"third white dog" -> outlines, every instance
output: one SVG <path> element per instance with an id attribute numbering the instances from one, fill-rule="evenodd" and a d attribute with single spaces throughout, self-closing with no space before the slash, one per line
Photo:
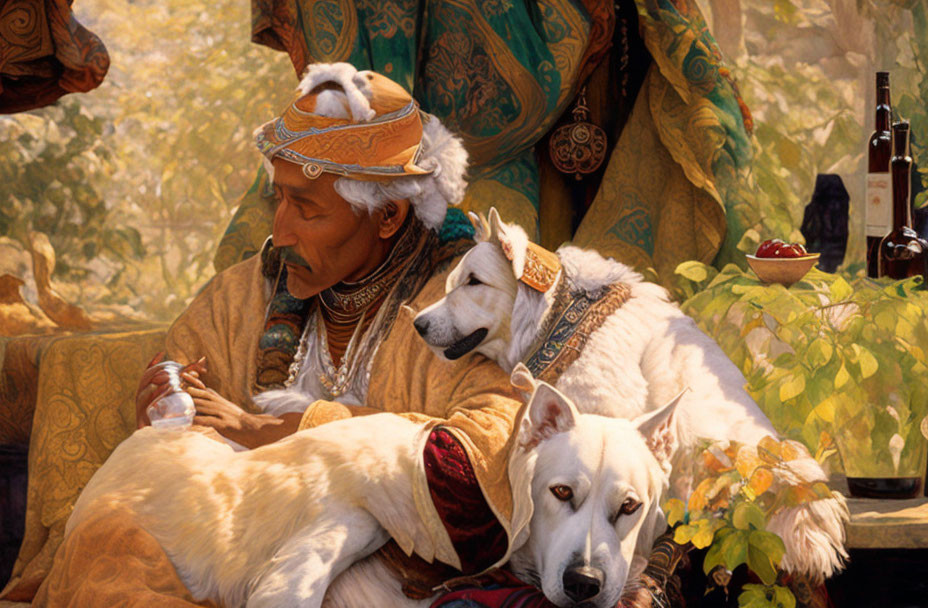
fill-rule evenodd
<path id="1" fill-rule="evenodd" d="M 572 399 L 584 412 L 631 419 L 656 409 L 687 386 L 692 390 L 682 398 L 677 432 L 684 447 L 692 446 L 698 438 L 738 441 L 752 446 L 765 436 L 777 436 L 770 422 L 744 388 L 745 378 L 717 344 L 672 302 L 664 288 L 648 282 L 628 267 L 592 252 L 565 245 L 554 254 L 530 243 L 523 229 L 503 223 L 493 208 L 488 222 L 478 222 L 478 244 L 466 254 L 448 278 L 445 297 L 419 313 L 414 322 L 419 333 L 438 354 L 452 360 L 474 350 L 496 360 L 507 372 L 523 360 L 535 376 L 550 382 Z M 847 510 L 843 496 L 834 492 L 832 498 L 809 503 L 774 516 L 767 527 L 782 537 L 787 548 L 781 567 L 819 580 L 839 570 L 847 556 L 844 545 Z M 806 481 L 826 481 L 826 474 L 811 456 L 789 462 L 784 476 Z"/>

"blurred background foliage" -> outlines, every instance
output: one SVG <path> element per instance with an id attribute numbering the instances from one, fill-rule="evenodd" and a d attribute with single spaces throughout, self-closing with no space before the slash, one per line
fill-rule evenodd
<path id="1" fill-rule="evenodd" d="M 0 118 L 0 245 L 25 247 L 31 229 L 47 233 L 57 253 L 56 287 L 66 298 L 94 312 L 166 321 L 175 317 L 213 272 L 211 262 L 218 240 L 260 163 L 251 143 L 251 130 L 284 107 L 297 80 L 285 55 L 251 43 L 249 2 L 238 0 L 79 0 L 73 7 L 78 19 L 105 41 L 113 62 L 104 84 L 92 93 L 68 96 L 50 108 Z M 851 196 L 851 233 L 846 270 L 860 272 L 863 259 L 862 194 L 865 144 L 873 127 L 874 71 L 890 68 L 896 114 L 910 120 L 915 137 L 914 157 L 923 158 L 922 179 L 927 182 L 928 104 L 928 33 L 924 0 L 698 0 L 754 114 L 758 153 L 753 172 L 755 188 L 735 210 L 745 234 L 741 247 L 747 251 L 761 239 L 776 236 L 799 241 L 798 227 L 818 173 L 840 173 Z"/>
<path id="2" fill-rule="evenodd" d="M 250 43 L 250 5 L 242 0 L 81 0 L 73 6 L 77 19 L 105 41 L 113 63 L 103 84 L 91 93 L 67 96 L 53 106 L 23 114 L 0 117 L 0 234 L 25 245 L 30 229 L 47 233 L 56 251 L 55 285 L 66 298 L 99 313 L 108 309 L 122 315 L 167 321 L 177 315 L 199 286 L 213 274 L 212 255 L 238 200 L 252 182 L 259 162 L 250 137 L 254 128 L 280 110 L 290 97 L 297 78 L 285 54 Z"/>

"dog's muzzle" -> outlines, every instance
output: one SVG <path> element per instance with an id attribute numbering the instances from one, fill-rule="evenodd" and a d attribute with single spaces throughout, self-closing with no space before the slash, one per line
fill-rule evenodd
<path id="1" fill-rule="evenodd" d="M 443 355 L 450 360 L 456 360 L 479 346 L 488 334 L 488 328 L 480 328 L 458 341 L 454 343 L 443 351 Z"/>
<path id="2" fill-rule="evenodd" d="M 602 588 L 605 577 L 603 571 L 598 568 L 587 566 L 571 567 L 564 571 L 563 578 L 563 583 L 564 593 L 574 602 L 583 602 L 591 599 L 598 595 Z"/>

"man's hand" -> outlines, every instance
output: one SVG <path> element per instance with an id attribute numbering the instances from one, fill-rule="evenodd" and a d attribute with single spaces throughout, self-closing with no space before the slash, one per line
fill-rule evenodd
<path id="1" fill-rule="evenodd" d="M 158 365 L 164 360 L 164 353 L 160 352 L 150 362 L 139 383 L 136 395 L 136 411 L 137 429 L 151 424 L 147 412 L 147 407 L 168 393 L 172 389 L 169 383 L 170 377 L 168 371 Z M 206 358 L 202 357 L 197 361 L 186 366 L 181 371 L 181 380 L 187 383 L 194 381 L 199 382 L 199 376 L 206 372 Z"/>
<path id="2" fill-rule="evenodd" d="M 223 397 L 214 390 L 205 386 L 199 378 L 184 378 L 189 385 L 186 390 L 193 398 L 197 412 L 193 421 L 195 425 L 200 425 L 214 429 L 222 435 L 248 448 L 253 448 L 273 442 L 295 432 L 299 425 L 302 414 L 285 414 L 280 417 L 251 414 Z"/>

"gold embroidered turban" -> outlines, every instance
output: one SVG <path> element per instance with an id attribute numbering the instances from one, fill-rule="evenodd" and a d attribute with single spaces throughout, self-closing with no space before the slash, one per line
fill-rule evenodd
<path id="1" fill-rule="evenodd" d="M 386 77 L 371 71 L 358 71 L 348 63 L 312 64 L 299 86 L 297 96 L 279 117 L 261 126 L 255 133 L 257 147 L 268 160 L 280 158 L 302 166 L 305 175 L 312 180 L 326 172 L 362 180 L 380 181 L 401 176 L 430 174 L 432 170 L 418 165 L 423 128 L 423 116 L 415 100 L 398 84 Z"/>

